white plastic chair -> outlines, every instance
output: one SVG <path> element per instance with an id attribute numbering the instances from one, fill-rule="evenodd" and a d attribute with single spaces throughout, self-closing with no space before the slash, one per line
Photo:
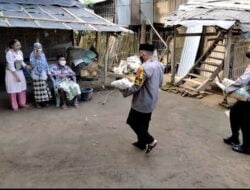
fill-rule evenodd
<path id="1" fill-rule="evenodd" d="M 58 107 L 59 108 L 61 103 L 61 99 L 60 94 L 56 85 L 56 83 L 57 77 L 55 76 L 53 77 L 51 77 L 52 82 L 53 86 L 53 88 L 56 100 L 56 107 Z M 76 77 L 74 76 L 69 77 L 75 82 L 77 82 Z"/>

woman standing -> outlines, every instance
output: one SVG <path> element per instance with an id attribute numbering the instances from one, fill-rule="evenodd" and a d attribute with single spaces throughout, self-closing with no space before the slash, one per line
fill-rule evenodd
<path id="1" fill-rule="evenodd" d="M 26 102 L 26 92 L 27 86 L 22 67 L 29 67 L 24 63 L 23 54 L 21 50 L 21 44 L 17 39 L 13 40 L 9 43 L 9 49 L 6 54 L 6 59 L 7 63 L 6 68 L 6 74 L 5 79 L 6 85 L 6 89 L 10 99 L 11 107 L 14 111 L 17 111 L 19 107 L 21 108 L 25 108 L 27 107 Z"/>
<path id="2" fill-rule="evenodd" d="M 40 43 L 36 42 L 35 44 L 34 42 L 34 49 L 30 55 L 30 61 L 32 68 L 31 76 L 33 81 L 34 96 L 36 104 L 36 107 L 39 108 L 43 105 L 47 106 L 47 102 L 52 98 L 50 90 L 48 87 L 47 83 L 48 75 L 50 75 L 49 70 L 49 68 L 45 55 L 42 50 L 42 46 Z"/>

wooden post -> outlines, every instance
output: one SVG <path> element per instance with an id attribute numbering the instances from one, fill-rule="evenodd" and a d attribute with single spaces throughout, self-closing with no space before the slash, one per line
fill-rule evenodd
<path id="1" fill-rule="evenodd" d="M 149 43 L 152 44 L 153 44 L 153 30 L 154 29 L 150 28 L 150 34 Z"/>
<path id="2" fill-rule="evenodd" d="M 36 37 L 36 42 L 40 42 L 40 30 L 37 30 Z"/>
<path id="3" fill-rule="evenodd" d="M 228 33 L 228 37 L 227 44 L 225 52 L 224 68 L 224 70 L 223 74 L 224 78 L 229 78 L 230 66 L 232 62 L 232 48 L 233 50 L 232 46 L 233 48 L 232 41 L 232 30 L 230 29 Z"/>
<path id="4" fill-rule="evenodd" d="M 173 33 L 174 37 L 173 39 L 173 43 L 171 53 L 171 84 L 173 85 L 175 82 L 176 64 L 176 55 L 175 57 L 176 51 L 175 52 L 176 46 L 176 28 L 174 25 Z"/>
<path id="5" fill-rule="evenodd" d="M 72 46 L 75 47 L 75 36 L 74 31 L 71 32 Z"/>
<path id="6" fill-rule="evenodd" d="M 96 33 L 95 46 L 96 51 L 98 47 L 98 38 L 99 36 L 97 31 L 96 32 Z"/>
<path id="7" fill-rule="evenodd" d="M 141 23 L 141 17 L 140 10 L 141 0 L 133 0 L 133 1 L 131 0 L 131 8 L 130 6 L 131 10 L 131 25 L 140 25 Z"/>
<path id="8" fill-rule="evenodd" d="M 108 56 L 109 52 L 108 49 L 109 37 L 109 33 L 107 33 L 106 36 L 106 50 L 105 54 L 104 67 L 104 85 L 108 84 L 107 83 L 107 78 L 108 66 L 108 62 L 109 54 Z"/>
<path id="9" fill-rule="evenodd" d="M 140 43 L 142 44 L 146 42 L 146 20 L 144 20 L 142 21 L 141 30 L 141 34 Z"/>
<path id="10" fill-rule="evenodd" d="M 146 19 L 146 20 L 152 28 L 155 33 L 159 38 L 166 48 L 168 48 L 168 46 L 159 33 L 153 25 L 148 17 L 140 10 L 140 11 L 142 14 Z"/>
<path id="11" fill-rule="evenodd" d="M 113 3 L 113 7 L 114 13 L 113 11 L 114 15 L 114 19 L 113 17 L 114 23 L 118 24 L 117 11 L 117 0 L 114 0 Z"/>

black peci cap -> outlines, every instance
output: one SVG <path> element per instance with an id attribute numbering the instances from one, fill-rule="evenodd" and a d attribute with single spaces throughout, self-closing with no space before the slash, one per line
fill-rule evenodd
<path id="1" fill-rule="evenodd" d="M 149 44 L 140 44 L 139 50 L 150 51 L 150 52 L 154 52 L 155 48 L 153 45 Z"/>

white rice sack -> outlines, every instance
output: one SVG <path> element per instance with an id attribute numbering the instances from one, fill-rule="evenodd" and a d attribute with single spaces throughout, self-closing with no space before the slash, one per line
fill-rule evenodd
<path id="1" fill-rule="evenodd" d="M 122 74 L 127 72 L 127 64 L 128 66 L 127 61 L 123 60 L 122 59 L 118 67 L 114 67 L 113 70 L 114 73 L 117 74 Z"/>
<path id="2" fill-rule="evenodd" d="M 132 56 L 127 58 L 127 62 L 132 63 L 141 64 L 141 61 L 139 57 L 137 56 Z"/>
<path id="3" fill-rule="evenodd" d="M 130 81 L 128 80 L 130 79 L 124 78 L 123 79 L 117 80 L 111 83 L 111 87 L 112 86 L 119 89 L 124 90 L 133 86 L 133 83 Z"/>
<path id="4" fill-rule="evenodd" d="M 129 69 L 135 72 L 136 72 L 141 65 L 142 64 L 140 58 L 137 56 L 132 56 L 127 58 L 128 68 Z"/>
<path id="5" fill-rule="evenodd" d="M 136 72 L 141 65 L 141 64 L 130 62 L 128 62 L 128 69 L 133 70 L 131 71 Z"/>
<path id="6" fill-rule="evenodd" d="M 226 79 L 223 79 L 222 83 L 223 83 L 225 87 L 226 85 L 226 88 L 233 84 L 235 81 L 225 78 Z"/>
<path id="7" fill-rule="evenodd" d="M 73 60 L 73 62 L 75 67 L 79 65 L 79 64 L 84 62 L 83 61 L 82 59 L 77 59 Z"/>
<path id="8" fill-rule="evenodd" d="M 216 83 L 224 92 L 226 88 L 234 83 L 234 81 L 226 78 L 224 79 L 223 80 L 221 84 L 218 80 Z"/>

